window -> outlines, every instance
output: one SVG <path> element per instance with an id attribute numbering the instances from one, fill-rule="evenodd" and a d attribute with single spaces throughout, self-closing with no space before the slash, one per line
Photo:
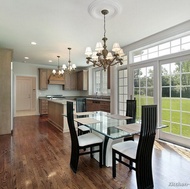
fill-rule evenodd
<path id="1" fill-rule="evenodd" d="M 102 95 L 107 94 L 108 94 L 107 83 L 107 70 L 105 71 L 101 68 L 102 69 L 98 68 L 95 68 L 94 71 L 94 82 L 95 80 L 94 84 L 95 82 L 94 89 L 94 94 Z"/>
<path id="2" fill-rule="evenodd" d="M 147 48 L 140 50 L 136 50 L 132 52 L 132 55 L 133 63 L 142 61 L 155 58 L 166 55 L 183 51 L 190 50 L 190 35 L 189 35 L 179 38 L 175 39 L 162 43 L 161 43 L 157 45 L 153 45 L 148 48 Z"/>
<path id="3" fill-rule="evenodd" d="M 118 71 L 119 72 L 118 75 L 119 75 L 118 78 L 118 88 L 119 88 L 118 90 L 119 94 L 118 93 L 119 99 L 118 107 L 119 109 L 119 114 L 122 115 L 126 115 L 126 100 L 128 99 L 127 88 L 128 88 L 127 81 L 128 78 L 127 73 L 127 69 L 123 69 Z"/>

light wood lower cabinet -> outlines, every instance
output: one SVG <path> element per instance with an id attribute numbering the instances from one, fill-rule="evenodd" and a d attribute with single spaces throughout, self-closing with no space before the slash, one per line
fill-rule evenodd
<path id="1" fill-rule="evenodd" d="M 63 131 L 64 124 L 63 119 L 63 104 L 56 103 L 54 102 L 48 101 L 48 121 L 54 126 L 61 131 Z"/>
<path id="2" fill-rule="evenodd" d="M 96 100 L 88 100 L 87 98 L 86 103 L 86 110 L 89 111 L 101 111 L 110 112 L 110 101 Z"/>
<path id="3" fill-rule="evenodd" d="M 48 100 L 44 99 L 39 99 L 39 111 L 40 115 L 43 115 L 48 114 Z"/>
<path id="4" fill-rule="evenodd" d="M 101 111 L 110 112 L 110 101 L 100 101 L 100 109 Z"/>

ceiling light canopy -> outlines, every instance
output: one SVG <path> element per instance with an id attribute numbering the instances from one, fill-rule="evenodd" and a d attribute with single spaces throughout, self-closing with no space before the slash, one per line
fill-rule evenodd
<path id="1" fill-rule="evenodd" d="M 89 64 L 90 62 L 93 63 L 93 66 L 103 67 L 104 71 L 110 66 L 111 66 L 115 65 L 119 63 L 121 65 L 123 64 L 123 60 L 122 56 L 124 56 L 124 52 L 123 51 L 120 47 L 119 43 L 115 43 L 114 42 L 112 50 L 113 52 L 114 53 L 108 52 L 106 43 L 107 39 L 105 35 L 106 35 L 105 21 L 105 17 L 109 12 L 109 11 L 105 9 L 100 12 L 104 15 L 104 37 L 102 38 L 103 42 L 103 46 L 101 42 L 97 42 L 95 50 L 93 53 L 91 47 L 87 47 L 85 52 L 86 58 L 87 59 L 86 63 Z"/>
<path id="2" fill-rule="evenodd" d="M 75 70 L 76 69 L 76 65 L 75 64 L 71 64 L 70 55 L 71 48 L 70 47 L 68 48 L 69 52 L 69 59 L 67 67 L 64 63 L 62 67 L 64 71 L 66 71 L 70 72 Z"/>
<path id="3" fill-rule="evenodd" d="M 55 68 L 52 72 L 53 75 L 56 76 L 60 77 L 63 76 L 64 71 L 59 64 L 59 60 L 60 56 L 57 56 L 58 60 L 58 67 L 56 71 Z"/>

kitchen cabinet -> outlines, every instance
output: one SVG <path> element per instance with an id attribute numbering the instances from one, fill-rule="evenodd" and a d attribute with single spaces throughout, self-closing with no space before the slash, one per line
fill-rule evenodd
<path id="1" fill-rule="evenodd" d="M 13 121 L 12 119 L 11 112 L 11 108 L 13 108 L 11 104 L 11 99 L 14 91 L 11 92 L 11 64 L 13 51 L 10 49 L 6 49 L 0 48 L 0 90 L 0 135 L 9 134 L 11 134 L 11 122 Z"/>
<path id="2" fill-rule="evenodd" d="M 47 90 L 48 88 L 48 84 L 60 85 L 64 85 L 65 83 L 64 76 L 62 77 L 57 77 L 53 75 L 52 74 L 52 69 L 39 68 L 39 90 Z"/>
<path id="3" fill-rule="evenodd" d="M 39 90 L 47 90 L 48 88 L 48 80 L 47 69 L 45 69 L 39 68 Z"/>
<path id="4" fill-rule="evenodd" d="M 88 71 L 86 70 L 80 70 L 82 71 L 78 71 L 77 74 L 77 90 L 88 90 Z"/>
<path id="5" fill-rule="evenodd" d="M 73 71 L 75 72 L 66 72 L 64 73 L 65 85 L 63 85 L 63 90 L 77 90 L 77 72 Z"/>
<path id="6" fill-rule="evenodd" d="M 89 111 L 99 111 L 100 109 L 100 101 L 94 100 L 87 100 L 86 98 L 86 110 Z"/>
<path id="7" fill-rule="evenodd" d="M 64 120 L 63 112 L 64 114 L 63 109 L 63 104 L 52 102 L 54 101 L 49 101 L 48 110 L 49 114 L 48 115 L 48 122 L 49 122 L 55 127 L 61 131 L 63 131 L 64 123 L 63 118 Z"/>
<path id="8" fill-rule="evenodd" d="M 48 114 L 48 100 L 46 99 L 39 99 L 39 111 L 40 115 L 44 115 Z"/>
<path id="9" fill-rule="evenodd" d="M 100 101 L 100 109 L 101 111 L 110 112 L 110 101 Z"/>
<path id="10" fill-rule="evenodd" d="M 105 100 L 101 99 L 100 100 L 98 99 L 86 99 L 86 110 L 89 111 L 101 111 L 110 112 L 110 101 Z"/>

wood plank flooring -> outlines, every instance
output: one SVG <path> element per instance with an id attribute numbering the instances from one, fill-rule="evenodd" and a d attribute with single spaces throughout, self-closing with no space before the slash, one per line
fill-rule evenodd
<path id="1" fill-rule="evenodd" d="M 62 133 L 49 124 L 46 117 L 34 116 L 14 117 L 14 128 L 13 135 L 8 135 L 0 136 L 0 188 L 3 189 L 136 189 L 136 182 L 135 171 L 129 172 L 128 168 L 120 164 L 117 165 L 117 176 L 114 180 L 112 177 L 112 169 L 107 167 L 99 168 L 98 163 L 95 159 L 91 159 L 88 155 L 80 157 L 79 162 L 78 171 L 75 175 L 70 168 L 69 164 L 70 160 L 70 137 L 69 133 Z M 179 188 L 188 189 L 190 188 L 190 151 L 170 144 L 159 142 L 155 142 L 153 154 L 153 173 L 155 189 Z"/>

